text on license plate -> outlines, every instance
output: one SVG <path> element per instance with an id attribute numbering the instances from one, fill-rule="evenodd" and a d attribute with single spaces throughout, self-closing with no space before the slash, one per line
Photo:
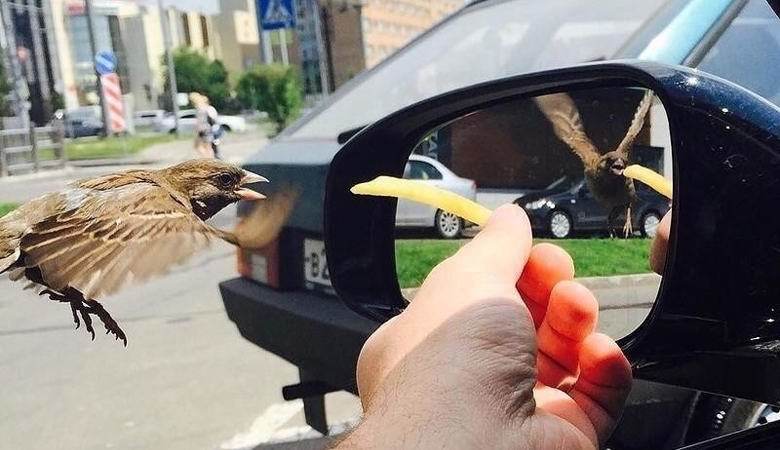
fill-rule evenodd
<path id="1" fill-rule="evenodd" d="M 318 285 L 330 287 L 331 283 L 328 270 L 324 242 L 320 240 L 308 239 L 304 239 L 304 253 L 303 261 L 304 277 L 306 284 L 313 283 Z"/>

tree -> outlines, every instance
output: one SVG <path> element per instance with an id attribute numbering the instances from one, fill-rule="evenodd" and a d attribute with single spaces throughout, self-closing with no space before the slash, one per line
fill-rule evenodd
<path id="1" fill-rule="evenodd" d="M 4 63 L 0 62 L 0 116 L 8 116 L 13 115 L 11 104 L 9 100 L 9 95 L 12 88 L 12 84 L 9 79 L 6 72 Z"/>
<path id="2" fill-rule="evenodd" d="M 277 127 L 278 132 L 298 116 L 303 102 L 300 78 L 296 70 L 292 66 L 274 65 L 257 65 L 240 76 L 237 85 L 237 97 L 244 108 L 255 109 L 266 112 Z"/>
<path id="3" fill-rule="evenodd" d="M 219 111 L 224 111 L 231 103 L 231 91 L 227 71 L 223 63 L 218 60 L 211 60 L 199 51 L 185 47 L 181 47 L 173 51 L 174 65 L 178 91 L 186 93 L 193 92 L 198 92 L 208 97 L 212 105 Z M 165 68 L 164 75 L 166 90 L 169 89 L 167 66 L 163 58 Z"/>

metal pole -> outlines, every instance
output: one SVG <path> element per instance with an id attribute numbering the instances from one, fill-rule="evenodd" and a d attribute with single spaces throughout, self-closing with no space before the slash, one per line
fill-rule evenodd
<path id="1" fill-rule="evenodd" d="M 105 136 L 111 135 L 109 121 L 108 106 L 105 100 L 102 84 L 101 75 L 98 73 L 93 60 L 93 67 L 95 67 L 96 85 L 99 97 L 101 107 L 103 130 Z M 94 31 L 94 17 L 92 7 L 92 0 L 85 0 L 84 2 L 89 38 L 91 56 L 94 59 L 97 53 L 97 46 Z"/>
<path id="2" fill-rule="evenodd" d="M 280 44 L 282 64 L 285 66 L 289 66 L 289 61 L 287 45 L 287 29 L 279 29 Z"/>
<path id="3" fill-rule="evenodd" d="M 261 36 L 263 47 L 263 62 L 266 64 L 273 64 L 273 54 L 271 38 L 271 33 L 268 31 L 262 31 Z"/>
<path id="4" fill-rule="evenodd" d="M 178 138 L 179 132 L 179 108 L 177 96 L 178 92 L 176 76 L 175 71 L 174 60 L 171 49 L 171 42 L 170 29 L 167 12 L 163 8 L 162 0 L 158 0 L 158 6 L 160 18 L 162 26 L 163 37 L 166 59 L 168 70 L 169 87 L 172 105 L 172 111 L 174 119 L 174 133 Z"/>
<path id="5" fill-rule="evenodd" d="M 51 96 L 49 86 L 49 81 L 46 69 L 46 63 L 43 48 L 43 42 L 40 23 L 42 12 L 35 4 L 35 0 L 27 0 L 28 4 L 28 13 L 32 38 L 35 61 L 37 80 L 44 105 L 43 104 L 44 117 L 48 118 L 50 112 L 50 100 Z"/>
<path id="6" fill-rule="evenodd" d="M 14 88 L 11 93 L 13 100 L 15 113 L 23 123 L 21 128 L 27 128 L 30 126 L 29 107 L 28 99 L 29 95 L 29 88 L 26 80 L 22 75 L 21 67 L 17 55 L 14 25 L 11 16 L 11 10 L 7 0 L 1 0 L 0 5 L 0 11 L 2 14 L 2 26 L 0 30 L 0 45 L 3 49 L 8 63 L 7 67 L 14 82 Z"/>
<path id="7" fill-rule="evenodd" d="M 329 93 L 329 81 L 328 60 L 327 51 L 323 34 L 323 29 L 321 16 L 322 10 L 318 0 L 309 0 L 312 2 L 313 6 L 315 25 L 315 30 L 318 49 L 318 55 L 319 67 L 321 82 L 321 89 L 323 97 L 327 97 Z"/>

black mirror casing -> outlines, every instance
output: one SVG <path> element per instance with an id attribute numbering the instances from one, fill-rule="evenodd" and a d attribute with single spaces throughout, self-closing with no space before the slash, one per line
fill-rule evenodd
<path id="1" fill-rule="evenodd" d="M 672 144 L 674 187 L 672 230 L 665 269 L 658 297 L 649 316 L 639 328 L 619 341 L 640 378 L 780 404 L 780 231 L 780 213 L 777 208 L 780 198 L 780 111 L 772 104 L 734 84 L 695 70 L 634 61 L 593 64 L 527 75 L 482 84 L 445 94 L 406 108 L 379 121 L 355 135 L 334 158 L 328 176 L 325 203 L 325 238 L 330 272 L 335 290 L 351 309 L 382 323 L 402 311 L 406 304 L 398 286 L 394 259 L 395 199 L 359 196 L 349 193 L 349 187 L 380 175 L 401 176 L 412 148 L 432 129 L 468 113 L 509 100 L 560 91 L 590 88 L 640 86 L 654 90 L 667 112 Z"/>

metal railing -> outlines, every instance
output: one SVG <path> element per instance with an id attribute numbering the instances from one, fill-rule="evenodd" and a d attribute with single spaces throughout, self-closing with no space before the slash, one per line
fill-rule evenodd
<path id="1" fill-rule="evenodd" d="M 64 145 L 64 132 L 61 125 L 38 127 L 31 129 L 16 129 L 0 130 L 0 177 L 22 173 L 37 172 L 43 169 L 64 167 L 67 162 Z"/>

